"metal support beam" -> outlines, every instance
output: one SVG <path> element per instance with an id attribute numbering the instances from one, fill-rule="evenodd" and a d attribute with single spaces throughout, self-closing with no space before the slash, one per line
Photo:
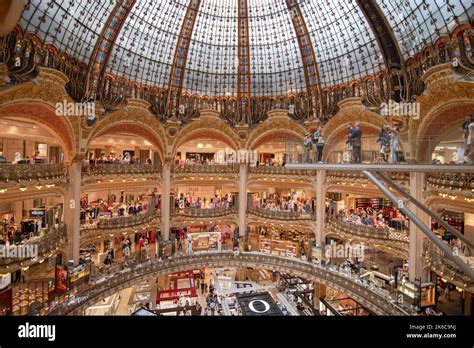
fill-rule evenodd
<path id="1" fill-rule="evenodd" d="M 190 0 L 181 28 L 176 47 L 170 78 L 168 92 L 168 99 L 167 103 L 168 107 L 168 113 L 171 114 L 173 109 L 178 110 L 180 106 L 181 97 L 184 77 L 187 61 L 191 39 L 199 8 L 200 8 L 201 0 Z"/>
<path id="2" fill-rule="evenodd" d="M 136 2 L 136 0 L 119 0 L 112 11 L 97 41 L 90 60 L 88 68 L 89 75 L 88 88 L 86 89 L 87 97 L 95 98 L 100 86 L 100 81 L 105 72 L 106 67 L 111 54 L 112 50 L 124 23 Z"/>
<path id="3" fill-rule="evenodd" d="M 465 275 L 469 277 L 471 281 L 474 281 L 474 270 L 460 258 L 458 256 L 454 255 L 452 250 L 440 239 L 432 232 L 430 228 L 423 223 L 413 212 L 406 208 L 406 206 L 398 200 L 396 196 L 387 188 L 383 185 L 377 177 L 372 173 L 367 171 L 363 171 L 363 174 L 377 186 L 392 202 L 398 206 L 398 207 L 410 220 L 413 223 L 423 232 L 425 236 L 433 242 L 444 254 L 447 258 L 454 262 Z"/>
<path id="4" fill-rule="evenodd" d="M 238 122 L 242 125 L 251 123 L 250 121 L 251 114 L 250 101 L 251 95 L 250 91 L 251 85 L 250 62 L 249 30 L 248 15 L 248 0 L 238 0 L 238 62 L 239 60 L 238 69 L 238 81 L 237 90 L 238 112 Z"/>
<path id="5" fill-rule="evenodd" d="M 314 116 L 317 118 L 322 115 L 322 100 L 321 85 L 317 63 L 311 39 L 303 16 L 299 5 L 298 0 L 286 0 L 287 7 L 290 13 L 295 30 L 301 55 L 304 70 L 307 89 L 309 104 Z"/>
<path id="6" fill-rule="evenodd" d="M 384 175 L 380 173 L 377 173 L 378 177 L 383 181 L 390 187 L 394 189 L 425 213 L 435 220 L 439 224 L 462 241 L 471 248 L 474 248 L 473 244 L 459 231 L 447 223 L 436 214 L 434 213 L 424 205 L 402 189 L 395 183 Z"/>
<path id="7" fill-rule="evenodd" d="M 402 172 L 400 173 L 408 172 L 441 173 L 474 173 L 474 166 L 470 165 L 447 165 L 425 164 L 401 164 L 397 165 L 393 164 L 371 164 L 366 164 L 286 164 L 285 168 L 289 169 L 306 170 L 319 170 L 340 171 L 357 172 L 368 170 L 366 171 L 379 172 Z"/>
<path id="8" fill-rule="evenodd" d="M 395 99 L 398 102 L 405 96 L 404 91 L 405 86 L 404 59 L 400 49 L 400 47 L 391 27 L 388 22 L 383 12 L 376 2 L 375 0 L 356 0 L 356 2 L 363 13 L 374 34 L 381 52 L 390 77 Z"/>

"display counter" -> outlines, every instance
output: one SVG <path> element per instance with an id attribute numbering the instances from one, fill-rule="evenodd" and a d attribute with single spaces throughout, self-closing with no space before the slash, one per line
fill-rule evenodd
<path id="1" fill-rule="evenodd" d="M 261 252 L 277 256 L 288 257 L 297 257 L 299 254 L 299 244 L 296 242 L 263 238 L 260 238 L 259 247 Z"/>

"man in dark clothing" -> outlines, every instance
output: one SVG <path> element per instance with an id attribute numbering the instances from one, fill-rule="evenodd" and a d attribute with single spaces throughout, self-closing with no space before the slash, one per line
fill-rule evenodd
<path id="1" fill-rule="evenodd" d="M 362 132 L 360 128 L 360 124 L 356 123 L 354 128 L 349 132 L 349 140 L 352 145 L 353 149 L 353 161 L 356 163 L 361 163 L 361 142 Z"/>

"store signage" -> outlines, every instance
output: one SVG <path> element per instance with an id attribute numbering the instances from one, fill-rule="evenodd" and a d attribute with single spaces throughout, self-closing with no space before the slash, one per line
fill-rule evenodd
<path id="1" fill-rule="evenodd" d="M 30 210 L 29 213 L 29 217 L 32 218 L 41 218 L 45 216 L 45 210 Z"/>
<path id="2" fill-rule="evenodd" d="M 244 294 L 238 294 L 237 297 L 238 304 L 242 312 L 242 316 L 279 316 L 284 315 L 279 307 L 275 302 L 272 297 L 269 293 L 265 293 L 251 294 L 246 293 Z"/>
<path id="3" fill-rule="evenodd" d="M 255 313 L 262 314 L 267 313 L 270 309 L 270 304 L 267 302 L 263 300 L 257 299 L 258 300 L 253 300 L 248 303 L 248 306 L 251 311 Z M 259 307 L 261 306 L 256 305 L 259 303 L 264 306 L 263 310 L 260 310 L 256 308 L 256 306 Z"/>

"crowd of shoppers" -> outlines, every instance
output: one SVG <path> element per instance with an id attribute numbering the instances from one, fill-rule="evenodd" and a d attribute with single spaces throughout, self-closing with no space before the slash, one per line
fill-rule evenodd
<path id="1" fill-rule="evenodd" d="M 276 194 L 269 198 L 262 198 L 256 202 L 256 209 L 263 209 L 277 212 L 281 211 L 286 212 L 297 212 L 310 213 L 312 210 L 312 204 L 310 198 L 298 197 L 293 197 L 289 194 L 286 196 L 281 196 Z"/>

